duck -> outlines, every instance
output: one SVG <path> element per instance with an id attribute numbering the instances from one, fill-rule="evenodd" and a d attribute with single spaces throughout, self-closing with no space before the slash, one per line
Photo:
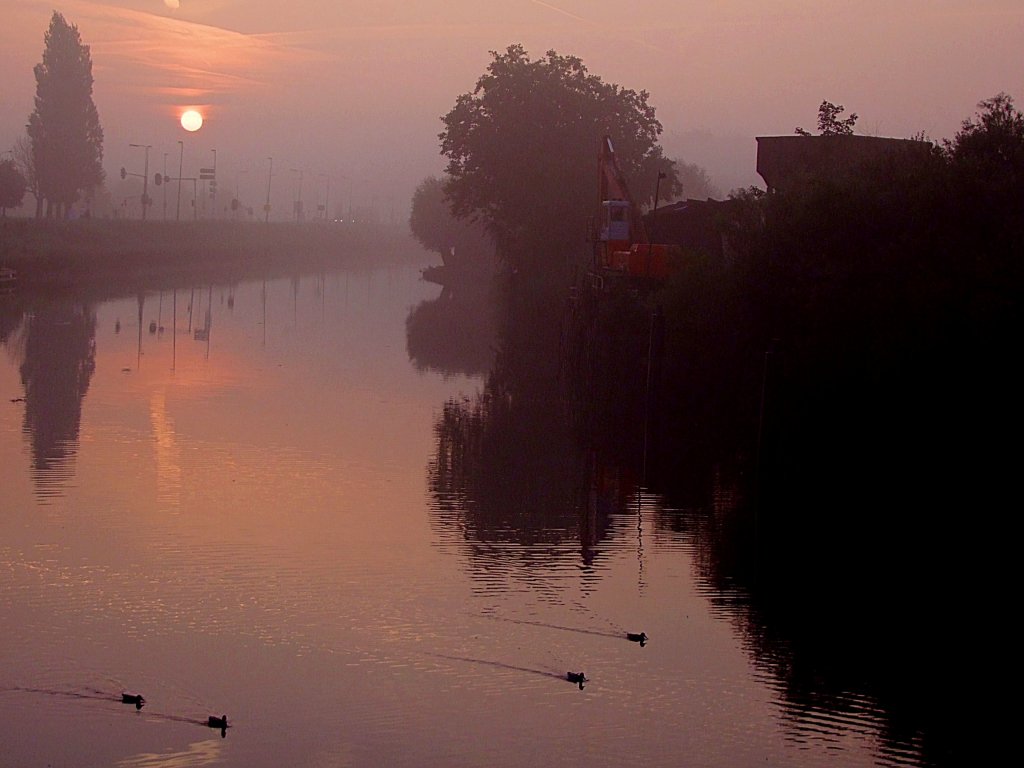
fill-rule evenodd
<path id="1" fill-rule="evenodd" d="M 228 719 L 226 715 L 223 715 L 219 717 L 212 715 L 208 717 L 208 726 L 211 728 L 217 728 L 223 730 L 228 729 Z"/>
<path id="2" fill-rule="evenodd" d="M 627 633 L 627 639 L 634 642 L 638 642 L 643 648 L 648 638 L 647 635 L 643 632 L 639 633 Z"/>
<path id="3" fill-rule="evenodd" d="M 124 692 L 122 692 L 121 697 L 122 703 L 134 704 L 137 709 L 141 709 L 145 701 L 144 697 L 140 694 L 135 694 Z"/>
<path id="4" fill-rule="evenodd" d="M 588 682 L 584 672 L 570 672 L 567 672 L 566 678 L 569 682 L 578 683 L 580 691 L 584 689 L 584 682 Z"/>

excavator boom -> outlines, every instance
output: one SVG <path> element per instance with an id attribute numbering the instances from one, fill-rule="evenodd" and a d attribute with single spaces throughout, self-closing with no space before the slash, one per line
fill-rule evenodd
<path id="1" fill-rule="evenodd" d="M 599 272 L 659 280 L 665 280 L 671 271 L 670 263 L 678 254 L 678 247 L 665 244 L 651 244 L 639 208 L 630 193 L 624 176 L 618 164 L 610 137 L 604 136 L 601 142 L 599 157 L 599 201 L 601 212 L 600 224 L 595 239 L 595 263 Z"/>
<path id="2" fill-rule="evenodd" d="M 638 208 L 630 193 L 624 176 L 618 164 L 610 137 L 606 135 L 602 139 L 599 160 L 599 203 L 603 205 L 610 201 L 621 201 L 628 204 L 627 211 L 630 231 L 629 244 L 648 242 L 646 231 Z"/>

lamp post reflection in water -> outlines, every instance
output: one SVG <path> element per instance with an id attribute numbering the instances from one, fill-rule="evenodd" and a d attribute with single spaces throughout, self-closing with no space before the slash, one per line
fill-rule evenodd
<path id="1" fill-rule="evenodd" d="M 137 371 L 141 366 L 141 351 L 142 333 L 143 319 L 144 297 L 144 293 L 139 293 L 137 297 L 138 309 L 138 333 L 137 356 Z"/>
<path id="2" fill-rule="evenodd" d="M 207 306 L 205 311 L 203 328 L 197 327 L 194 332 L 193 338 L 197 341 L 206 341 L 205 357 L 209 360 L 210 344 L 210 334 L 212 322 L 212 285 L 208 286 Z"/>

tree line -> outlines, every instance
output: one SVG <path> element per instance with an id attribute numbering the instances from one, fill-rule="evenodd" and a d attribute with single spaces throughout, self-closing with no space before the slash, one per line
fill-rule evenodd
<path id="1" fill-rule="evenodd" d="M 735 193 L 719 225 L 729 245 L 726 259 L 696 254 L 652 302 L 663 307 L 667 328 L 663 390 L 667 432 L 715 452 L 717 461 L 740 455 L 750 471 L 746 477 L 798 528 L 819 512 L 824 498 L 830 508 L 856 509 L 860 533 L 884 522 L 909 537 L 907 525 L 930 510 L 998 502 L 1012 474 L 1004 440 L 1020 426 L 1019 377 L 1014 357 L 1023 285 L 1020 255 L 1024 250 L 1024 118 L 1007 93 L 984 100 L 952 139 L 932 144 L 921 137 L 923 151 L 893 154 L 830 173 L 809 174 L 786 190 L 770 193 L 748 190 Z"/>
<path id="2" fill-rule="evenodd" d="M 739 190 L 730 196 L 717 224 L 726 245 L 724 255 L 691 252 L 670 282 L 636 301 L 618 303 L 595 334 L 605 347 L 585 374 L 607 387 L 626 386 L 624 372 L 641 369 L 654 310 L 665 320 L 659 399 L 660 432 L 673 446 L 667 457 L 696 456 L 746 463 L 748 480 L 770 478 L 774 485 L 756 490 L 808 506 L 824 490 L 844 489 L 842 505 L 861 504 L 886 483 L 897 490 L 873 510 L 890 509 L 920 492 L 943 502 L 969 496 L 987 467 L 1006 469 L 994 426 L 1018 421 L 1014 343 L 1019 324 L 1024 227 L 1024 119 L 1008 94 L 985 99 L 952 139 L 933 143 L 917 135 L 922 151 L 890 154 L 827 174 L 810 174 L 785 191 Z M 584 223 L 596 206 L 596 147 L 602 135 L 611 135 L 633 192 L 641 202 L 653 203 L 645 180 L 665 172 L 670 193 L 678 191 L 679 169 L 657 145 L 661 127 L 646 94 L 605 83 L 575 58 L 551 53 L 532 61 L 520 45 L 493 53 L 487 71 L 444 117 L 440 151 L 448 159 L 447 178 L 429 182 L 435 205 L 490 235 L 520 297 L 544 282 L 550 287 L 533 306 L 560 306 L 572 268 L 588 260 Z M 824 100 L 817 116 L 821 138 L 840 141 L 854 132 L 857 115 Z M 595 407 L 609 407 L 604 419 L 626 424 L 637 415 L 611 413 L 641 396 L 635 388 L 627 398 L 605 393 Z"/>

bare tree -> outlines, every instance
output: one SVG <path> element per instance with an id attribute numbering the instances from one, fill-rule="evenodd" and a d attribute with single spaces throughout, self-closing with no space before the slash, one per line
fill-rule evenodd
<path id="1" fill-rule="evenodd" d="M 26 183 L 25 191 L 32 195 L 35 201 L 36 208 L 35 213 L 36 218 L 42 217 L 43 199 L 40 193 L 35 167 L 35 162 L 30 138 L 26 135 L 22 135 L 14 142 L 13 149 L 14 160 Z"/>

